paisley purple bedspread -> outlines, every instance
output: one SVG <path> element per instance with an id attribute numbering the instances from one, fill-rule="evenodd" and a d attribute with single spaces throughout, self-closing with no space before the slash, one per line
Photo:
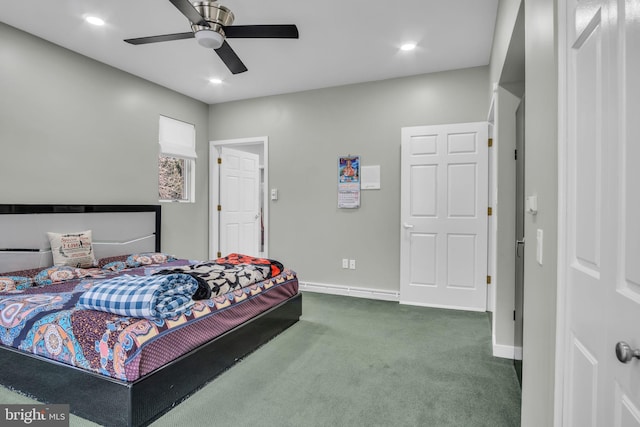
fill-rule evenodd
<path id="1" fill-rule="evenodd" d="M 189 265 L 188 260 L 178 260 L 159 265 L 151 265 L 114 272 L 103 272 L 95 277 L 78 278 L 46 286 L 31 287 L 19 292 L 0 293 L 0 344 L 38 355 L 123 381 L 133 381 L 293 296 L 298 293 L 298 283 L 295 272 L 286 268 L 280 274 L 269 279 L 223 295 L 197 301 L 185 314 L 165 319 L 144 319 L 119 316 L 105 312 L 79 309 L 75 307 L 79 297 L 97 281 L 117 274 L 150 275 L 163 268 Z"/>

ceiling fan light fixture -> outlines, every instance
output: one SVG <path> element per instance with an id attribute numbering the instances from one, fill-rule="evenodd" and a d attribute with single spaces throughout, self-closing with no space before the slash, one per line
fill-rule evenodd
<path id="1" fill-rule="evenodd" d="M 208 30 L 200 30 L 195 33 L 195 38 L 200 45 L 206 48 L 217 49 L 221 47 L 225 39 L 223 35 L 218 32 L 207 29 Z"/>

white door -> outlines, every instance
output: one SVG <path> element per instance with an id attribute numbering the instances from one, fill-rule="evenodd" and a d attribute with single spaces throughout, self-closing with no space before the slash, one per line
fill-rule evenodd
<path id="1" fill-rule="evenodd" d="M 261 224 L 260 217 L 260 189 L 259 158 L 257 154 L 221 147 L 220 181 L 220 251 L 223 257 L 230 253 L 239 253 L 252 256 L 259 256 Z"/>
<path id="2" fill-rule="evenodd" d="M 487 150 L 488 126 L 486 122 L 446 125 L 410 127 L 401 129 L 401 272 L 400 303 L 478 311 L 486 311 L 488 163 Z"/>
<path id="3" fill-rule="evenodd" d="M 559 308 L 558 317 L 561 328 L 558 350 L 561 413 L 557 423 L 565 426 L 640 426 L 640 360 L 634 358 L 623 364 L 616 356 L 616 344 L 626 341 L 632 349 L 640 348 L 640 184 L 640 22 L 640 1 L 603 0 L 578 3 L 574 0 L 562 0 L 559 5 L 564 18 L 559 25 L 565 44 L 561 49 L 561 75 L 560 144 L 560 189 Z"/>

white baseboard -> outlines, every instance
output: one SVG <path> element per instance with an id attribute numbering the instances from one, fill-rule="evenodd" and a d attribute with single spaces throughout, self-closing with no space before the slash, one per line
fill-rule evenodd
<path id="1" fill-rule="evenodd" d="M 375 289 L 350 286 L 305 282 L 299 281 L 299 289 L 302 291 L 349 296 L 363 298 L 399 302 L 399 291 L 391 291 Z"/>
<path id="2" fill-rule="evenodd" d="M 496 357 L 519 360 L 522 360 L 522 347 L 509 346 L 496 344 L 494 342 L 493 347 L 493 356 Z"/>
<path id="3" fill-rule="evenodd" d="M 411 301 L 406 301 L 400 300 L 399 303 L 401 304 L 422 307 L 437 308 L 453 310 L 467 311 L 480 312 L 486 312 L 485 308 L 472 308 L 460 306 L 433 304 L 418 303 Z"/>

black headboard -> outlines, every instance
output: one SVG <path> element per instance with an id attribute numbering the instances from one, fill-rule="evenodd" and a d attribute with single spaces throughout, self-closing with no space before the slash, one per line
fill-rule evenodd
<path id="1" fill-rule="evenodd" d="M 51 254 L 46 231 L 69 232 L 92 230 L 96 257 L 119 255 L 140 251 L 150 251 L 161 252 L 161 205 L 88 205 L 72 204 L 68 205 L 56 204 L 0 204 L 0 272 L 39 267 L 51 266 Z"/>

